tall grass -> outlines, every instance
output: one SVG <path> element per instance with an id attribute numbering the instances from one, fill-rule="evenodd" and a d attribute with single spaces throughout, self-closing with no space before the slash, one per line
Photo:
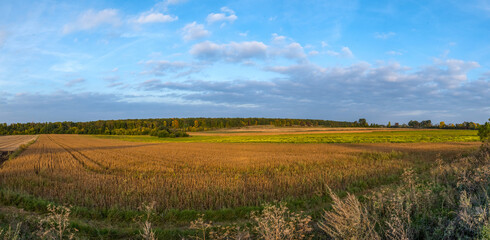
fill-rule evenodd
<path id="1" fill-rule="evenodd" d="M 488 239 L 490 222 L 490 147 L 487 142 L 476 153 L 454 158 L 438 157 L 430 171 L 419 173 L 410 168 L 405 169 L 400 183 L 383 187 L 367 193 L 360 198 L 349 193 L 343 198 L 327 187 L 326 191 L 332 198 L 332 207 L 323 212 L 323 216 L 316 224 L 311 217 L 301 212 L 293 212 L 283 203 L 264 204 L 262 210 L 253 212 L 247 224 L 235 225 L 224 225 L 204 220 L 206 216 L 201 216 L 188 224 L 193 233 L 179 236 L 183 239 L 266 239 L 264 240 L 326 238 L 333 239 Z M 41 218 L 37 237 L 42 238 L 47 236 L 51 239 L 62 239 L 77 238 L 76 231 L 70 223 L 71 208 L 48 206 L 49 213 Z M 152 223 L 154 204 L 143 205 L 145 215 L 140 220 L 140 231 L 133 235 L 145 239 L 157 239 L 158 234 Z M 15 228 L 0 229 L 0 237 L 7 239 L 18 239 L 21 235 L 19 225 Z"/>
<path id="2" fill-rule="evenodd" d="M 429 164 L 434 154 L 430 148 L 411 148 L 407 151 L 405 146 L 377 146 L 348 146 L 313 144 L 292 146 L 285 144 L 216 144 L 202 143 L 188 144 L 180 143 L 164 144 L 146 144 L 104 140 L 74 135 L 42 135 L 39 140 L 13 161 L 7 161 L 0 170 L 0 186 L 4 189 L 25 193 L 53 201 L 89 208 L 104 210 L 115 208 L 126 210 L 136 210 L 142 203 L 157 199 L 156 211 L 161 212 L 173 209 L 186 210 L 214 210 L 250 206 L 259 206 L 263 203 L 277 200 L 323 198 L 325 194 L 324 186 L 328 185 L 337 190 L 363 191 L 369 188 L 396 181 L 403 168 L 412 166 Z M 465 145 L 439 145 L 441 149 L 459 150 Z M 394 151 L 392 147 L 401 147 L 400 151 Z"/>
<path id="3" fill-rule="evenodd" d="M 431 172 L 430 176 L 424 180 L 417 179 L 411 170 L 405 170 L 403 183 L 395 188 L 385 188 L 369 196 L 367 202 L 362 204 L 351 195 L 342 200 L 332 193 L 333 202 L 333 212 L 326 212 L 320 226 L 328 236 L 337 239 L 373 239 L 377 238 L 392 239 L 488 239 L 488 228 L 490 220 L 490 148 L 486 142 L 477 153 L 469 156 L 457 158 L 447 162 L 443 162 L 439 158 L 438 165 Z M 367 237 L 366 233 L 373 233 Z"/>

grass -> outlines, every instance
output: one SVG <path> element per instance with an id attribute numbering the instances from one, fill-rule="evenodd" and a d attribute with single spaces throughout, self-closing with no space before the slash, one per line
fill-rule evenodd
<path id="1" fill-rule="evenodd" d="M 193 136 L 186 138 L 160 138 L 149 136 L 106 135 L 96 135 L 95 137 L 103 139 L 114 139 L 135 142 L 160 143 L 177 142 L 197 142 L 220 143 L 406 143 L 429 142 L 435 143 L 440 142 L 475 142 L 479 141 L 476 130 L 413 130 L 409 131 L 385 131 L 354 133 L 344 132 L 346 133 L 318 133 L 300 134 L 268 135 L 254 135 L 253 133 L 245 136 Z"/>

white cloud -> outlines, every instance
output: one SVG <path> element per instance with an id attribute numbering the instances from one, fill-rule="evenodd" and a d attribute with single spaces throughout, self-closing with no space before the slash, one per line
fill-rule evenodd
<path id="1" fill-rule="evenodd" d="M 140 16 L 136 21 L 136 22 L 141 24 L 150 23 L 159 23 L 172 22 L 178 20 L 178 17 L 176 16 L 166 15 L 161 13 L 149 12 L 148 13 L 144 13 L 140 15 Z"/>
<path id="2" fill-rule="evenodd" d="M 341 50 L 341 54 L 343 57 L 347 57 L 349 58 L 354 56 L 351 50 L 347 47 L 342 47 Z"/>
<path id="3" fill-rule="evenodd" d="M 254 58 L 265 58 L 267 54 L 267 47 L 264 43 L 255 41 L 245 42 L 232 42 L 228 44 L 217 44 L 212 42 L 206 41 L 195 45 L 191 48 L 190 53 L 196 57 L 201 59 L 218 60 L 223 59 L 227 61 L 235 62 L 240 61 L 247 59 Z"/>
<path id="4" fill-rule="evenodd" d="M 273 40 L 271 45 L 267 45 L 262 42 L 253 41 L 237 42 L 233 42 L 226 44 L 219 44 L 208 41 L 196 44 L 191 48 L 190 53 L 196 57 L 202 59 L 212 60 L 216 61 L 221 60 L 229 61 L 233 62 L 242 61 L 253 58 L 259 59 L 280 57 L 302 61 L 306 59 L 307 55 L 300 43 L 294 42 L 289 43 L 284 41 L 277 41 Z M 273 38 L 286 39 L 286 37 L 277 35 Z"/>
<path id="5" fill-rule="evenodd" d="M 332 51 L 334 50 L 329 50 L 325 52 L 326 54 L 332 56 L 341 57 L 350 58 L 354 56 L 351 50 L 347 47 L 342 47 L 340 51 L 341 52 Z"/>
<path id="6" fill-rule="evenodd" d="M 317 55 L 320 53 L 318 51 L 314 50 L 312 52 L 311 50 L 308 54 L 311 56 Z"/>
<path id="7" fill-rule="evenodd" d="M 184 62 L 178 61 L 173 62 L 165 60 L 150 60 L 145 62 L 145 65 L 151 70 L 142 73 L 145 74 L 150 74 L 158 76 L 162 76 L 168 73 L 169 72 L 175 72 L 183 70 L 185 68 L 190 67 L 190 65 Z"/>
<path id="8" fill-rule="evenodd" d="M 198 24 L 195 22 L 194 22 L 186 25 L 182 30 L 183 35 L 183 39 L 187 41 L 199 39 L 206 37 L 210 35 L 210 32 L 205 29 L 203 24 Z"/>
<path id="9" fill-rule="evenodd" d="M 122 23 L 118 15 L 118 11 L 115 9 L 105 9 L 97 12 L 93 10 L 89 10 L 81 14 L 75 22 L 71 23 L 65 24 L 63 28 L 63 34 L 67 34 L 78 31 L 84 31 L 93 29 L 99 26 L 104 25 L 118 26 Z"/>
<path id="10" fill-rule="evenodd" d="M 281 42 L 286 40 L 286 37 L 284 36 L 278 35 L 277 33 L 273 33 L 272 35 L 274 43 L 275 42 Z"/>
<path id="11" fill-rule="evenodd" d="M 161 2 L 160 2 L 156 4 L 155 5 L 154 9 L 158 9 L 162 11 L 168 11 L 168 7 L 172 5 L 175 5 L 180 4 L 188 1 L 186 0 L 166 0 Z"/>
<path id="12" fill-rule="evenodd" d="M 277 45 L 273 47 L 269 53 L 272 56 L 280 56 L 285 57 L 291 59 L 302 59 L 306 58 L 306 54 L 304 53 L 304 49 L 299 43 L 295 42 L 285 45 Z"/>
<path id="13" fill-rule="evenodd" d="M 348 107 L 351 117 L 361 114 L 369 119 L 385 120 L 390 117 L 398 117 L 396 121 L 418 117 L 425 119 L 445 119 L 457 117 L 467 121 L 467 114 L 475 111 L 469 108 L 484 109 L 476 115 L 485 121 L 490 109 L 485 105 L 489 100 L 488 90 L 490 86 L 490 82 L 488 76 L 472 81 L 466 81 L 469 70 L 479 65 L 478 63 L 452 59 L 436 59 L 433 64 L 414 69 L 395 63 L 372 65 L 365 62 L 343 67 L 323 67 L 307 62 L 286 66 L 277 66 L 265 68 L 265 70 L 281 74 L 283 76 L 265 81 L 257 81 L 245 78 L 226 81 L 200 80 L 169 81 L 153 80 L 144 83 L 140 86 L 147 91 L 162 92 L 162 89 L 186 92 L 181 95 L 183 100 L 232 105 L 249 104 L 257 105 L 261 109 L 272 111 L 279 109 L 278 113 L 285 112 L 292 112 L 296 114 L 301 111 L 316 112 L 319 107 L 328 111 L 324 117 L 342 115 Z M 457 79 L 459 83 L 457 89 L 446 84 L 446 79 Z M 443 74 L 440 78 L 433 77 Z M 449 117 L 448 113 L 455 114 Z"/>
<path id="14" fill-rule="evenodd" d="M 207 16 L 206 20 L 208 24 L 211 24 L 217 22 L 226 22 L 233 23 L 237 18 L 234 11 L 226 7 L 222 7 L 221 9 L 222 13 L 211 13 Z"/>
<path id="15" fill-rule="evenodd" d="M 376 32 L 374 35 L 375 38 L 380 39 L 387 39 L 392 37 L 396 35 L 397 34 L 393 32 L 383 33 Z"/>
<path id="16" fill-rule="evenodd" d="M 329 46 L 327 42 L 323 41 L 321 43 L 322 48 L 328 47 Z"/>
<path id="17" fill-rule="evenodd" d="M 426 81 L 434 83 L 438 86 L 446 88 L 455 88 L 460 86 L 460 85 L 468 80 L 467 76 L 467 72 L 473 69 L 481 67 L 478 63 L 473 61 L 466 61 L 454 59 L 447 59 L 443 60 L 439 59 L 435 59 L 433 65 L 426 67 L 417 74 L 423 77 Z"/>
<path id="18" fill-rule="evenodd" d="M 70 87 L 74 86 L 75 85 L 82 83 L 86 81 L 84 78 L 76 78 L 78 79 L 74 79 L 69 81 L 65 84 L 65 86 Z"/>
<path id="19" fill-rule="evenodd" d="M 188 0 L 167 0 L 164 2 L 168 5 L 174 5 L 186 2 Z"/>

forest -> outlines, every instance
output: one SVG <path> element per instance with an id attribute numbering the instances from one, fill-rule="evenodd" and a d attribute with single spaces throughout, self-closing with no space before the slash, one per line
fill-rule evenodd
<path id="1" fill-rule="evenodd" d="M 465 122 L 458 124 L 448 124 L 441 122 L 438 124 L 434 124 L 429 120 L 418 121 L 414 120 L 409 121 L 408 124 L 392 124 L 382 125 L 371 123 L 370 125 L 364 117 L 355 122 L 308 119 L 259 118 L 159 118 L 157 119 L 136 119 L 114 120 L 103 120 L 84 122 L 76 122 L 66 121 L 62 122 L 26 123 L 0 123 L 0 135 L 24 135 L 47 134 L 81 134 L 104 135 L 148 135 L 162 137 L 183 137 L 188 136 L 185 132 L 191 132 L 215 130 L 220 129 L 262 125 L 269 125 L 277 127 L 288 127 L 292 126 L 309 127 L 372 127 L 377 128 L 381 127 L 396 128 L 433 128 L 456 129 L 478 129 L 479 123 Z"/>
<path id="2" fill-rule="evenodd" d="M 67 121 L 61 122 L 27 123 L 0 124 L 0 135 L 45 134 L 87 134 L 110 135 L 148 135 L 164 137 L 174 137 L 185 136 L 184 132 L 204 131 L 216 129 L 231 128 L 258 125 L 289 126 L 311 126 L 334 127 L 357 127 L 368 126 L 366 121 L 354 122 L 347 122 L 324 120 L 298 119 L 248 118 L 161 118 L 157 119 L 138 119 L 116 120 L 104 120 L 85 122 L 71 122 Z"/>

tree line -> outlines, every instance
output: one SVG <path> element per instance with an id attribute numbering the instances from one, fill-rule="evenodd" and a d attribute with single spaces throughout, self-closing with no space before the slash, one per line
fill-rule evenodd
<path id="1" fill-rule="evenodd" d="M 424 120 L 422 121 L 412 120 L 405 124 L 396 123 L 392 125 L 390 121 L 387 125 L 382 125 L 373 123 L 369 124 L 365 118 L 361 118 L 355 122 L 309 119 L 258 118 L 159 118 L 157 119 L 136 119 L 114 120 L 105 120 L 82 122 L 76 122 L 66 121 L 62 122 L 26 123 L 0 123 L 0 135 L 47 134 L 85 134 L 108 135 L 149 135 L 163 137 L 183 137 L 188 136 L 187 132 L 205 131 L 219 129 L 263 125 L 271 125 L 277 127 L 299 126 L 320 127 L 358 127 L 419 128 L 463 129 L 478 129 L 480 124 L 472 122 L 466 122 L 455 124 L 447 124 L 443 121 L 438 124 L 433 124 L 431 120 Z"/>
<path id="2" fill-rule="evenodd" d="M 415 120 L 411 120 L 407 123 L 409 124 L 405 124 L 399 125 L 401 124 L 396 123 L 392 126 L 390 121 L 387 126 L 388 127 L 397 127 L 408 128 L 406 127 L 415 128 L 429 128 L 450 129 L 462 129 L 477 130 L 481 126 L 479 123 L 471 122 L 456 123 L 456 124 L 453 123 L 447 124 L 443 121 L 439 122 L 439 124 L 435 123 L 434 125 L 431 120 L 423 120 L 419 122 L 419 121 Z"/>
<path id="3" fill-rule="evenodd" d="M 232 128 L 259 125 L 288 126 L 311 126 L 334 127 L 361 127 L 368 124 L 365 122 L 353 122 L 324 120 L 302 119 L 286 119 L 264 118 L 162 118 L 158 119 L 137 119 L 115 120 L 104 120 L 84 122 L 72 122 L 68 121 L 62 122 L 24 123 L 0 124 L 0 135 L 42 134 L 86 134 L 109 135 L 149 135 L 163 137 L 182 137 L 189 136 L 184 132 L 204 131 L 216 129 Z"/>

